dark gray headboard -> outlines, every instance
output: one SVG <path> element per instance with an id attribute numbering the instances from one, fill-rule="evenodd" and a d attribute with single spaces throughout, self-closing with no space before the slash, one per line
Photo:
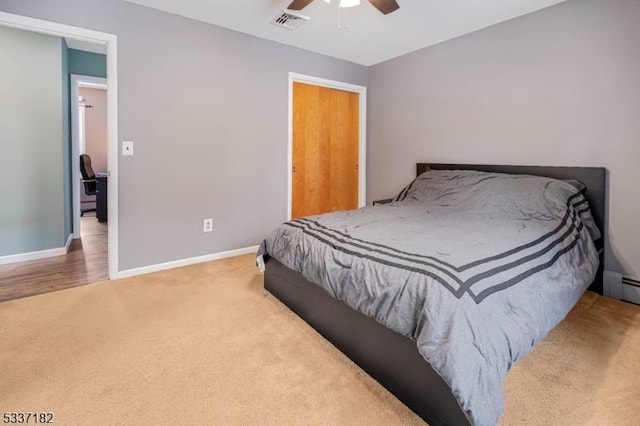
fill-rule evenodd
<path id="1" fill-rule="evenodd" d="M 573 179 L 582 182 L 587 188 L 586 197 L 589 201 L 592 214 L 603 236 L 600 240 L 596 242 L 596 246 L 600 251 L 600 267 L 596 279 L 589 289 L 602 295 L 603 291 L 602 279 L 604 259 L 603 243 L 606 237 L 606 219 L 605 215 L 606 193 L 605 181 L 606 169 L 597 167 L 567 167 L 533 166 L 491 165 L 449 164 L 427 163 L 417 163 L 417 176 L 429 168 L 437 170 L 475 170 L 480 171 L 541 176 L 559 179 Z"/>

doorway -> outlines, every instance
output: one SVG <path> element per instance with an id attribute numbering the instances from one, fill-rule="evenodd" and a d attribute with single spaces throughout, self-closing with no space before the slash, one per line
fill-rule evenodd
<path id="1" fill-rule="evenodd" d="M 0 26 L 12 28 L 64 38 L 80 44 L 84 43 L 101 45 L 105 47 L 106 53 L 107 81 L 109 89 L 107 93 L 106 107 L 107 111 L 107 146 L 108 168 L 107 172 L 109 188 L 108 195 L 109 226 L 107 239 L 108 243 L 108 261 L 105 257 L 105 264 L 108 262 L 108 277 L 112 279 L 118 278 L 118 228 L 117 224 L 118 202 L 118 179 L 117 90 L 117 39 L 115 35 L 23 16 L 0 12 Z M 58 267 L 58 263 L 63 264 L 72 263 L 76 260 L 68 260 L 69 257 L 57 256 L 59 249 L 16 256 L 17 261 L 37 259 L 41 259 L 37 267 L 41 266 L 53 273 Z M 78 155 L 72 155 L 70 167 L 72 174 L 79 169 Z M 18 268 L 18 262 L 6 267 L 14 270 Z M 82 259 L 77 259 L 80 268 L 82 264 Z M 74 227 L 74 234 L 80 227 Z M 77 185 L 71 185 L 73 191 Z M 66 278 L 69 274 L 63 273 Z"/>
<path id="2" fill-rule="evenodd" d="M 100 281 L 108 279 L 108 265 L 106 261 L 108 250 L 108 205 L 107 200 L 108 154 L 107 131 L 107 100 L 108 88 L 106 78 L 71 74 L 70 79 L 70 93 L 72 152 L 73 222 L 74 238 L 72 249 L 82 251 L 87 271 L 91 271 L 91 279 Z M 83 166 L 86 161 L 90 164 L 89 168 Z"/>
<path id="3" fill-rule="evenodd" d="M 107 106 L 108 87 L 106 78 L 88 76 L 72 74 L 70 80 L 70 87 L 72 139 L 72 156 L 74 213 L 73 218 L 74 239 L 80 238 L 84 235 L 88 235 L 83 228 L 92 228 L 91 235 L 100 229 L 105 235 L 107 230 L 108 204 L 105 197 L 98 201 L 99 195 L 89 195 L 92 189 L 96 190 L 97 184 L 89 181 L 87 186 L 81 173 L 80 156 L 86 154 L 91 161 L 91 165 L 98 181 L 108 178 Z M 98 224 L 89 223 L 96 220 Z"/>
<path id="4" fill-rule="evenodd" d="M 364 206 L 365 201 L 366 153 L 366 87 L 292 73 L 289 74 L 289 100 L 288 211 L 288 219 L 340 210 L 349 210 Z"/>

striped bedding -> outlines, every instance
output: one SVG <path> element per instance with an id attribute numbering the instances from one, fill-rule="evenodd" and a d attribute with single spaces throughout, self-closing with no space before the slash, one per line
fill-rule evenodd
<path id="1" fill-rule="evenodd" d="M 420 353 L 449 386 L 472 425 L 494 425 L 503 411 L 503 379 L 514 362 L 523 357 L 563 319 L 595 277 L 598 266 L 598 255 L 593 242 L 601 236 L 591 216 L 581 183 L 540 177 L 469 171 L 430 171 L 419 176 L 389 204 L 298 219 L 282 224 L 261 245 L 258 255 L 259 264 L 267 254 L 322 287 L 335 298 L 393 330 L 414 340 Z"/>

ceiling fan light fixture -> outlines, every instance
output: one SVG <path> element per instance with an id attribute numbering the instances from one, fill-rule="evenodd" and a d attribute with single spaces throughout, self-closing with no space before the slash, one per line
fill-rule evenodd
<path id="1" fill-rule="evenodd" d="M 344 8 L 348 8 L 352 7 L 357 6 L 360 4 L 360 0 L 340 0 L 339 7 Z M 324 0 L 327 4 L 331 4 L 331 0 Z"/>
<path id="2" fill-rule="evenodd" d="M 339 6 L 339 7 L 344 8 L 348 8 L 352 7 L 357 6 L 360 4 L 360 0 L 341 0 Z"/>
<path id="3" fill-rule="evenodd" d="M 385 15 L 389 14 L 401 8 L 396 0 L 368 0 L 368 2 L 376 8 L 380 12 Z M 288 9 L 295 10 L 301 10 L 310 4 L 315 0 L 294 0 L 289 4 Z M 339 8 L 344 9 L 356 6 L 360 4 L 362 0 L 339 0 Z M 331 3 L 331 0 L 323 0 L 327 3 Z"/>

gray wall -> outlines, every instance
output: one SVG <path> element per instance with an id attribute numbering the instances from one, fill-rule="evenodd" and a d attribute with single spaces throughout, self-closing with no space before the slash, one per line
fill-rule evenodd
<path id="1" fill-rule="evenodd" d="M 368 194 L 370 199 L 392 196 L 414 176 L 415 161 L 468 163 L 588 166 L 605 166 L 610 172 L 610 244 L 606 261 L 606 268 L 640 277 L 640 174 L 638 164 L 640 160 L 640 0 L 570 0 L 553 7 L 374 66 L 370 70 L 368 170 Z"/>
<path id="2" fill-rule="evenodd" d="M 286 219 L 287 83 L 289 70 L 366 86 L 368 70 L 364 67 L 121 1 L 79 0 L 2 0 L 0 10 L 116 34 L 118 38 L 119 139 L 135 141 L 135 157 L 120 157 L 119 261 L 121 270 L 244 247 L 257 244 L 279 223 Z M 202 233 L 202 219 L 214 217 L 214 233 Z"/>
<path id="3" fill-rule="evenodd" d="M 65 241 L 64 227 L 65 223 L 63 196 L 63 140 L 62 51 L 60 38 L 0 27 L 0 123 L 0 256 L 29 252 L 61 247 Z"/>

